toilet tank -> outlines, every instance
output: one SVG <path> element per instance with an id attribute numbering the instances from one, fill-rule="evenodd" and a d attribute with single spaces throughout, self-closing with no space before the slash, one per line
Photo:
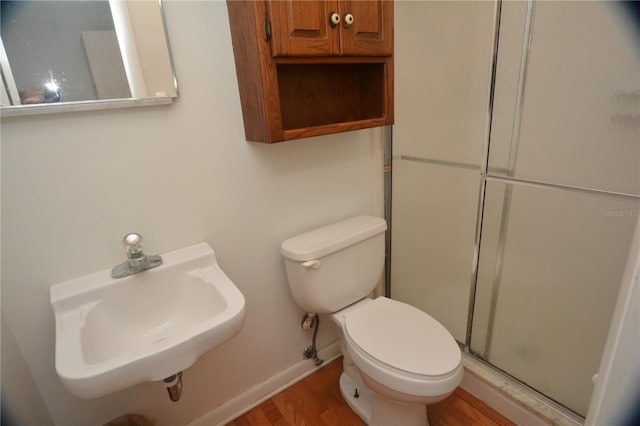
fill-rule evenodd
<path id="1" fill-rule="evenodd" d="M 358 216 L 311 231 L 284 241 L 281 246 L 290 290 L 296 303 L 306 312 L 322 314 L 335 312 L 367 296 L 375 287 L 381 276 L 384 267 L 385 247 L 384 231 L 388 228 L 384 219 L 368 216 Z"/>

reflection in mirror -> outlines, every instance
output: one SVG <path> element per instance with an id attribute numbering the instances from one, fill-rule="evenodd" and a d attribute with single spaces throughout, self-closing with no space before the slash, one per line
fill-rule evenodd
<path id="1" fill-rule="evenodd" d="M 1 32 L 0 61 L 3 82 L 2 95 L 3 117 L 8 110 L 27 109 L 34 104 L 47 105 L 64 104 L 68 106 L 78 102 L 103 104 L 108 100 L 169 99 L 178 95 L 160 1 L 93 0 L 89 1 L 73 0 L 67 1 L 0 0 Z"/>

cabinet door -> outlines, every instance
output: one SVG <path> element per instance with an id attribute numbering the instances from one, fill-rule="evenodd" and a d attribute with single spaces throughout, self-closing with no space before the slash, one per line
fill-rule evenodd
<path id="1" fill-rule="evenodd" d="M 390 56 L 393 52 L 393 0 L 376 0 L 358 1 L 344 0 L 340 2 L 341 26 L 341 33 L 342 55 L 371 56 Z M 349 13 L 352 17 L 352 23 L 349 25 Z"/>
<path id="2" fill-rule="evenodd" d="M 333 28 L 329 25 L 332 12 L 339 13 L 337 1 L 291 0 L 267 1 L 271 26 L 272 39 L 271 40 L 272 56 L 326 56 L 339 54 L 339 27 Z"/>

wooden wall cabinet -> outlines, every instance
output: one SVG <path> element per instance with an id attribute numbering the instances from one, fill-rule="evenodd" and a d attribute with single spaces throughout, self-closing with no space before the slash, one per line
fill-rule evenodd
<path id="1" fill-rule="evenodd" d="M 268 143 L 393 124 L 393 2 L 388 0 L 378 1 L 316 1 L 266 0 L 244 1 L 227 0 L 227 3 L 246 138 L 251 141 Z"/>
<path id="2" fill-rule="evenodd" d="M 268 1 L 267 6 L 272 32 L 271 45 L 273 57 L 292 56 L 329 56 L 344 55 L 367 56 L 391 56 L 393 52 L 393 3 L 389 1 Z"/>

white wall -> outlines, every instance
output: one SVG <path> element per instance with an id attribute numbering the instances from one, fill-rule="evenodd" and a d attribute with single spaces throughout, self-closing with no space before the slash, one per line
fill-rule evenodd
<path id="1" fill-rule="evenodd" d="M 585 422 L 586 425 L 627 424 L 634 424 L 640 414 L 638 402 L 640 401 L 640 335 L 637 330 L 640 322 L 640 220 L 638 220 L 635 230 L 633 243 L 629 255 L 609 334 Z"/>
<path id="2" fill-rule="evenodd" d="M 18 348 L 15 338 L 2 314 L 1 325 L 2 364 L 1 372 L 3 388 L 1 413 L 2 411 L 2 423 L 11 424 L 38 425 L 45 425 L 52 424 L 52 420 L 46 407 L 43 399 L 24 359 Z"/>
<path id="3" fill-rule="evenodd" d="M 266 146 L 245 142 L 225 2 L 165 1 L 166 18 L 182 97 L 172 106 L 7 119 L 2 120 L 2 310 L 55 424 L 97 424 L 131 411 L 157 418 L 160 425 L 187 423 L 298 362 L 311 336 L 300 329 L 301 312 L 290 297 L 279 249 L 281 241 L 300 232 L 350 215 L 371 213 L 374 209 L 374 150 L 370 150 L 369 130 Z M 49 302 L 49 287 L 55 283 L 115 265 L 124 258 L 119 239 L 130 230 L 144 235 L 148 252 L 164 252 L 205 240 L 215 249 L 220 265 L 243 292 L 247 302 L 247 320 L 239 336 L 206 354 L 185 372 L 183 400 L 172 404 L 160 383 L 143 384 L 111 396 L 95 400 L 80 400 L 68 394 L 61 384 L 54 370 L 54 320 Z M 327 320 L 318 339 L 321 348 L 337 339 Z M 3 392 L 11 393 L 12 383 L 4 383 Z"/>

